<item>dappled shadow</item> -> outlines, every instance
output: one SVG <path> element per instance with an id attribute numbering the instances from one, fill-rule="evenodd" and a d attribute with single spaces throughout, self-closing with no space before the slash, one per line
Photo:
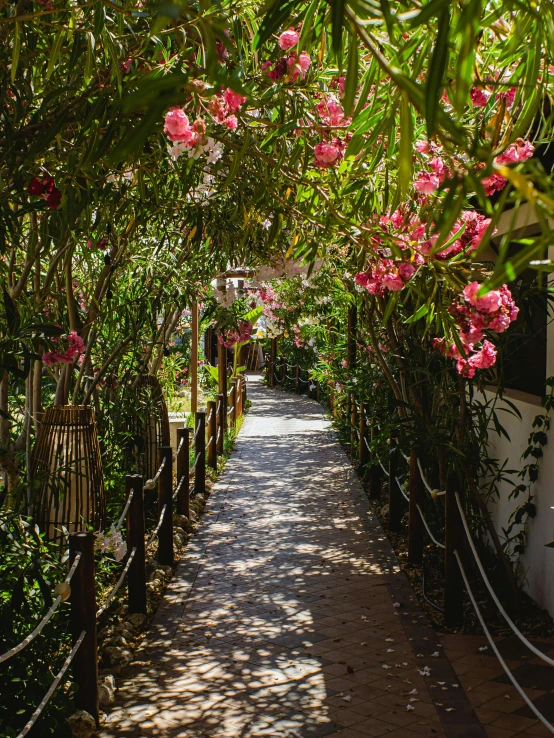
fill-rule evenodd
<path id="1" fill-rule="evenodd" d="M 348 466 L 319 405 L 305 398 L 248 386 L 254 405 L 240 437 L 237 453 L 226 473 L 227 486 L 218 485 L 208 510 L 209 519 L 184 565 L 178 569 L 169 599 L 172 616 L 157 629 L 122 689 L 104 737 L 147 735 L 187 738 L 325 736 L 354 724 L 370 735 L 444 735 L 400 619 L 385 583 L 399 570 L 377 521 L 361 514 L 353 498 Z M 419 689 L 417 709 L 406 711 L 410 689 Z"/>

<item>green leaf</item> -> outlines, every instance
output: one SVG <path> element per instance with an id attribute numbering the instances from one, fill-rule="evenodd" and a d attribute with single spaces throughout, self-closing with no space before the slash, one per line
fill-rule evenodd
<path id="1" fill-rule="evenodd" d="M 16 78 L 20 54 L 21 46 L 21 30 L 20 23 L 16 21 L 15 26 L 11 67 L 11 82 L 13 83 Z"/>
<path id="2" fill-rule="evenodd" d="M 403 322 L 407 324 L 413 323 L 417 321 L 426 315 L 429 311 L 429 306 L 425 304 L 422 304 L 415 313 Z"/>
<path id="3" fill-rule="evenodd" d="M 450 25 L 450 12 L 446 7 L 439 17 L 437 38 L 430 62 L 430 66 L 425 95 L 425 110 L 427 135 L 430 140 L 436 130 L 437 124 L 437 112 L 440 105 L 443 87 L 443 82 L 448 63 L 448 41 Z"/>
<path id="4" fill-rule="evenodd" d="M 353 28 L 349 40 L 349 45 L 345 86 L 345 90 L 343 102 L 344 109 L 347 116 L 351 115 L 354 104 L 358 81 L 359 47 Z"/>
<path id="5" fill-rule="evenodd" d="M 300 0 L 289 0 L 283 3 L 279 0 L 271 0 L 273 1 L 262 8 L 262 12 L 267 9 L 266 15 L 264 17 L 257 33 L 253 41 L 252 47 L 255 52 L 258 49 L 270 38 L 273 33 L 277 31 L 293 12 L 296 6 L 300 4 Z"/>
<path id="6" fill-rule="evenodd" d="M 342 66 L 342 30 L 345 12 L 345 0 L 329 0 L 331 8 L 331 24 L 332 46 L 333 51 L 337 60 L 337 64 L 340 73 Z"/>
<path id="7" fill-rule="evenodd" d="M 307 10 L 302 23 L 302 28 L 298 44 L 298 49 L 301 51 L 308 48 L 307 40 L 309 35 L 313 32 L 313 19 L 316 11 L 319 5 L 320 0 L 312 0 Z"/>
<path id="8" fill-rule="evenodd" d="M 49 80 L 55 68 L 61 49 L 65 34 L 65 29 L 61 28 L 58 32 L 51 50 L 46 74 L 46 79 Z"/>
<path id="9" fill-rule="evenodd" d="M 503 284 L 512 281 L 527 268 L 530 261 L 542 255 L 545 249 L 545 245 L 541 242 L 538 243 L 533 241 L 518 252 L 516 256 L 505 261 L 498 262 L 492 275 L 479 291 L 478 296 L 481 296 L 489 291 L 497 288 Z"/>
<path id="10" fill-rule="evenodd" d="M 400 137 L 398 163 L 398 182 L 401 198 L 405 197 L 411 185 L 412 177 L 413 155 L 413 121 L 408 96 L 406 92 L 402 92 L 402 102 L 400 110 Z"/>

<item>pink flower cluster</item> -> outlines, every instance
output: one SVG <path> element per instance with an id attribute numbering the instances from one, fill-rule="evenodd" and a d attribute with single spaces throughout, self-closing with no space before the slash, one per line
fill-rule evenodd
<path id="1" fill-rule="evenodd" d="M 294 343 L 297 348 L 303 348 L 305 345 L 305 341 L 301 336 L 301 330 L 298 326 L 293 329 L 294 335 Z"/>
<path id="2" fill-rule="evenodd" d="M 449 308 L 460 330 L 459 334 L 465 356 L 454 343 L 448 347 L 444 339 L 433 339 L 433 347 L 445 355 L 457 360 L 456 366 L 458 373 L 467 378 L 473 378 L 477 369 L 488 369 L 496 363 L 496 349 L 490 341 L 483 339 L 485 330 L 503 333 L 517 317 L 519 311 L 507 286 L 503 284 L 498 290 L 492 290 L 480 297 L 478 293 L 482 286 L 479 282 L 472 282 L 465 287 L 460 300 Z M 474 345 L 482 341 L 481 349 L 475 349 Z"/>
<path id="3" fill-rule="evenodd" d="M 251 321 L 239 321 L 238 329 L 234 328 L 219 334 L 218 337 L 219 342 L 227 348 L 231 348 L 238 343 L 244 343 L 250 340 L 253 327 Z"/>
<path id="4" fill-rule="evenodd" d="M 400 291 L 412 277 L 416 270 L 416 266 L 408 262 L 403 262 L 396 264 L 392 259 L 381 259 L 372 269 L 362 272 L 357 273 L 354 278 L 354 282 L 361 287 L 367 290 L 371 294 L 383 296 L 388 291 Z"/>
<path id="5" fill-rule="evenodd" d="M 529 141 L 519 138 L 512 144 L 501 154 L 495 158 L 495 163 L 499 165 L 507 165 L 522 162 L 532 157 L 534 152 L 534 147 Z M 507 182 L 506 178 L 494 171 L 490 176 L 482 179 L 482 184 L 485 190 L 485 193 L 489 196 L 495 192 L 503 189 Z"/>
<path id="6" fill-rule="evenodd" d="M 58 208 L 61 203 L 62 193 L 55 185 L 54 179 L 49 175 L 43 175 L 41 179 L 37 177 L 32 178 L 28 186 L 28 190 L 29 194 L 42 197 L 46 202 L 50 210 L 54 210 Z"/>
<path id="7" fill-rule="evenodd" d="M 286 82 L 293 83 L 297 81 L 300 76 L 303 81 L 311 64 L 311 60 L 308 54 L 304 50 L 299 54 L 292 52 L 288 57 L 283 57 L 275 62 L 267 61 L 262 64 L 262 70 L 267 77 L 274 82 L 278 82 L 282 80 Z"/>
<path id="8" fill-rule="evenodd" d="M 328 142 L 324 141 L 314 146 L 314 162 L 317 167 L 322 168 L 328 168 L 334 166 L 343 158 L 346 145 L 340 138 L 336 138 Z"/>
<path id="9" fill-rule="evenodd" d="M 238 122 L 235 113 L 239 112 L 242 105 L 247 98 L 239 94 L 227 87 L 223 95 L 219 94 L 210 101 L 210 111 L 215 121 L 227 127 L 231 130 L 236 130 Z"/>
<path id="10" fill-rule="evenodd" d="M 205 123 L 200 118 L 191 125 L 189 119 L 184 110 L 178 107 L 174 107 L 166 114 L 164 127 L 164 131 L 172 143 L 182 143 L 188 148 L 192 148 L 197 144 L 199 136 L 205 132 Z"/>
<path id="11" fill-rule="evenodd" d="M 77 358 L 81 356 L 85 353 L 85 345 L 81 337 L 75 331 L 71 331 L 66 337 L 68 344 L 68 348 L 64 351 L 58 350 L 50 352 L 45 352 L 42 358 L 43 363 L 47 366 L 51 366 L 62 363 L 65 364 L 71 364 Z"/>
<path id="12" fill-rule="evenodd" d="M 419 173 L 417 179 L 414 184 L 414 187 L 418 193 L 425 195 L 434 192 L 447 177 L 452 174 L 445 164 L 442 158 L 438 156 L 435 156 L 429 160 L 428 165 L 431 171 L 423 171 Z M 429 144 L 425 144 L 419 149 L 421 153 L 425 153 L 424 146 Z"/>

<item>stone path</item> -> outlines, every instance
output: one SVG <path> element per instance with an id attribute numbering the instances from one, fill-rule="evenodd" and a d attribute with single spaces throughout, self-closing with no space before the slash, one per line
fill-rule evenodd
<path id="1" fill-rule="evenodd" d="M 254 406 L 245 421 L 236 450 L 210 498 L 200 531 L 190 544 L 157 615 L 145 645 L 123 683 L 119 682 L 118 703 L 101 735 L 105 738 L 128 736 L 161 736 L 165 738 L 286 737 L 334 736 L 344 738 L 437 736 L 484 738 L 484 733 L 434 632 L 430 628 L 378 522 L 370 512 L 364 494 L 319 405 L 303 397 L 266 389 L 258 382 L 249 381 L 249 394 Z"/>

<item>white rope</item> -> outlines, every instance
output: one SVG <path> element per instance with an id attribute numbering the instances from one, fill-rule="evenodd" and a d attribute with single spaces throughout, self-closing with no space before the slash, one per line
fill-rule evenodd
<path id="1" fill-rule="evenodd" d="M 398 477 L 395 477 L 395 480 L 398 486 L 398 487 L 406 501 L 409 502 L 409 498 L 405 492 L 403 488 L 402 484 Z"/>
<path id="2" fill-rule="evenodd" d="M 446 494 L 446 492 L 438 490 L 433 490 L 429 484 L 426 478 L 422 466 L 418 457 L 417 462 L 418 468 L 424 485 L 433 498 L 434 499 L 439 496 Z"/>
<path id="3" fill-rule="evenodd" d="M 506 612 L 497 597 L 492 587 L 486 574 L 474 544 L 458 493 L 456 491 L 455 495 L 458 507 L 469 544 L 484 582 L 493 600 L 504 618 L 517 637 L 536 655 L 550 665 L 554 666 L 554 659 L 547 656 L 533 645 L 520 631 Z"/>
<path id="4" fill-rule="evenodd" d="M 445 545 L 436 539 L 431 530 L 425 518 L 422 510 L 419 504 L 415 504 L 418 510 L 425 528 L 429 536 L 434 543 L 441 548 L 445 550 Z"/>
<path id="5" fill-rule="evenodd" d="M 216 442 L 221 438 L 221 434 L 222 430 L 221 425 L 218 430 Z"/>
<path id="6" fill-rule="evenodd" d="M 197 463 L 201 455 L 200 451 L 197 455 L 193 465 L 192 464 L 191 471 L 194 470 L 195 470 Z"/>
<path id="7" fill-rule="evenodd" d="M 399 449 L 402 456 L 407 463 L 410 463 L 410 457 L 405 454 L 401 449 Z"/>
<path id="8" fill-rule="evenodd" d="M 472 591 L 458 552 L 454 549 L 454 554 L 456 558 L 470 598 L 482 628 L 488 640 L 490 645 L 508 677 L 522 698 L 538 719 L 548 728 L 550 732 L 554 733 L 554 726 L 544 718 L 529 698 L 516 680 L 509 668 L 502 657 L 486 625 L 476 601 Z"/>
<path id="9" fill-rule="evenodd" d="M 211 420 L 214 414 L 214 412 L 213 408 L 212 408 L 206 422 L 209 423 Z"/>
<path id="10" fill-rule="evenodd" d="M 42 712 L 63 677 L 80 646 L 87 632 L 82 631 L 79 637 L 65 661 L 63 665 L 43 699 L 40 703 L 23 729 L 16 738 L 24 738 L 31 729 Z"/>
<path id="11" fill-rule="evenodd" d="M 375 458 L 376 458 L 384 473 L 388 476 L 390 476 L 389 472 L 382 463 L 377 454 L 375 454 Z"/>
<path id="12" fill-rule="evenodd" d="M 173 455 L 173 460 L 176 461 L 179 454 L 184 445 L 185 441 L 185 436 L 183 436 L 176 450 Z"/>
<path id="13" fill-rule="evenodd" d="M 161 512 L 157 525 L 147 543 L 147 547 L 151 545 L 158 534 L 165 514 L 167 505 L 164 505 Z"/>
<path id="14" fill-rule="evenodd" d="M 62 600 L 62 596 L 58 595 L 53 602 L 51 606 L 46 614 L 32 632 L 22 641 L 17 645 L 5 653 L 0 656 L 0 663 L 4 662 L 21 651 L 35 639 L 42 631 L 51 618 Z M 82 556 L 81 552 L 77 552 L 74 561 L 63 583 L 69 584 Z"/>
<path id="15" fill-rule="evenodd" d="M 355 429 L 355 432 L 357 436 L 358 440 L 360 440 L 360 435 L 359 430 Z"/>
<path id="16" fill-rule="evenodd" d="M 165 465 L 166 461 L 166 457 L 164 457 L 158 470 L 153 479 L 147 480 L 143 487 L 146 489 L 153 489 L 157 482 Z"/>
<path id="17" fill-rule="evenodd" d="M 182 476 L 179 482 L 173 495 L 173 499 L 176 499 L 180 491 L 182 485 L 185 479 L 185 476 Z"/>
<path id="18" fill-rule="evenodd" d="M 207 443 L 208 448 L 211 444 L 211 443 L 215 441 L 215 438 L 213 434 L 212 434 L 208 440 Z"/>
<path id="19" fill-rule="evenodd" d="M 113 599 L 115 595 L 121 586 L 127 573 L 129 569 L 136 552 L 136 547 L 134 547 L 131 552 L 126 563 L 124 568 L 116 584 L 111 591 L 108 596 L 103 606 L 97 611 L 96 618 L 98 619 L 106 610 Z"/>
<path id="20" fill-rule="evenodd" d="M 194 439 L 196 439 L 197 438 L 199 433 L 200 433 L 201 427 L 202 427 L 200 423 L 199 423 L 197 428 L 194 434 Z"/>
<path id="21" fill-rule="evenodd" d="M 216 410 L 216 413 L 219 414 L 221 407 L 221 400 L 219 400 Z"/>
<path id="22" fill-rule="evenodd" d="M 367 440 L 364 436 L 364 442 L 368 451 L 370 451 L 370 448 Z"/>
<path id="23" fill-rule="evenodd" d="M 123 524 L 125 520 L 135 491 L 131 489 L 128 496 L 127 501 L 124 508 L 122 513 L 115 527 L 115 530 L 118 531 L 121 529 Z"/>

